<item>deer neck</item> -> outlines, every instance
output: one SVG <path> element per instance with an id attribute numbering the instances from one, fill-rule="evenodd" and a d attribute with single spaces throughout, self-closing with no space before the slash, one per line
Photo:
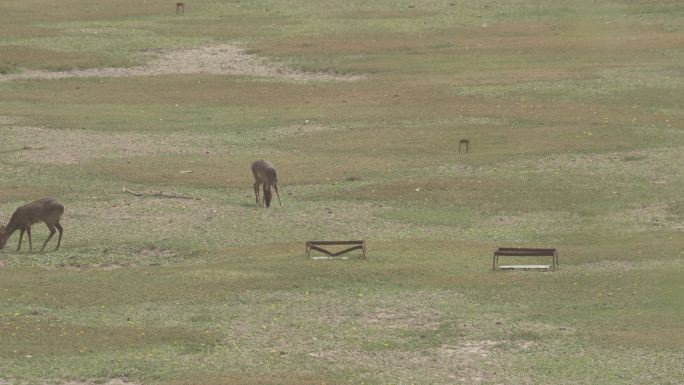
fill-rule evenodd
<path id="1" fill-rule="evenodd" d="M 10 221 L 5 228 L 4 235 L 7 238 L 9 238 L 19 227 L 14 221 L 10 220 Z"/>

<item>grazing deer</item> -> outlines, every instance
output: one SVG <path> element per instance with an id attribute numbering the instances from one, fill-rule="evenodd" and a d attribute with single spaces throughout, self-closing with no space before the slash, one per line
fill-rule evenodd
<path id="1" fill-rule="evenodd" d="M 50 230 L 50 234 L 42 246 L 41 251 L 43 250 L 56 231 L 56 228 L 59 232 L 59 238 L 55 250 L 59 249 L 62 237 L 63 229 L 59 222 L 60 218 L 64 211 L 64 206 L 59 202 L 53 198 L 44 198 L 29 203 L 16 209 L 6 227 L 0 225 L 0 250 L 3 249 L 8 239 L 16 230 L 20 230 L 20 236 L 17 251 L 20 251 L 23 236 L 25 231 L 27 233 L 29 242 L 29 251 L 32 251 L 31 226 L 36 223 L 44 222 Z"/>
<path id="2" fill-rule="evenodd" d="M 252 171 L 255 180 L 254 187 L 256 198 L 256 202 L 258 207 L 265 205 L 265 207 L 270 207 L 271 197 L 272 199 L 271 187 L 274 188 L 278 198 L 280 206 L 282 207 L 282 203 L 279 196 L 277 185 L 277 173 L 276 169 L 271 162 L 263 160 L 258 160 L 251 164 Z M 259 185 L 263 183 L 263 196 L 260 202 Z"/>

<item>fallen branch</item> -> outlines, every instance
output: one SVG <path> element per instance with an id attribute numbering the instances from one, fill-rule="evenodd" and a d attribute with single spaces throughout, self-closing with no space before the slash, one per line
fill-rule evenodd
<path id="1" fill-rule="evenodd" d="M 198 198 L 192 197 L 190 196 L 172 193 L 167 193 L 162 191 L 156 192 L 141 192 L 135 191 L 128 189 L 124 185 L 123 192 L 136 196 L 151 196 L 165 198 L 187 199 L 192 200 L 201 200 Z"/>

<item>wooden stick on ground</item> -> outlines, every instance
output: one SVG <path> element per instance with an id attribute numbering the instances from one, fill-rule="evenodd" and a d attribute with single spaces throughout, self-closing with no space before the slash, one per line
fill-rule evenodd
<path id="1" fill-rule="evenodd" d="M 199 200 L 199 198 L 192 197 L 190 196 L 172 193 L 166 193 L 162 191 L 156 192 L 141 192 L 135 191 L 128 189 L 124 186 L 123 188 L 123 192 L 131 194 L 135 196 L 152 196 L 164 198 L 175 198 L 180 199 Z"/>

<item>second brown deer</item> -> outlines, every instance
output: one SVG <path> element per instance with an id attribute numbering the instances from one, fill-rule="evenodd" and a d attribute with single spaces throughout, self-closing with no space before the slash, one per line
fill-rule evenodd
<path id="1" fill-rule="evenodd" d="M 20 230 L 20 236 L 17 251 L 20 250 L 24 232 L 26 232 L 29 240 L 29 251 L 32 251 L 31 226 L 36 223 L 44 222 L 50 230 L 50 234 L 42 246 L 41 251 L 43 250 L 56 231 L 60 231 L 57 245 L 55 250 L 59 249 L 63 232 L 63 229 L 59 222 L 60 218 L 64 211 L 64 206 L 54 198 L 44 198 L 29 203 L 16 209 L 6 227 L 0 225 L 0 250 L 3 249 L 8 239 L 16 230 Z"/>
<path id="2" fill-rule="evenodd" d="M 271 162 L 264 160 L 258 160 L 252 163 L 251 168 L 255 181 L 254 185 L 257 207 L 270 207 L 272 196 L 271 187 L 273 187 L 277 195 L 280 206 L 282 207 L 282 203 L 279 196 L 277 184 L 277 173 L 276 169 Z M 260 201 L 259 186 L 263 184 L 263 195 Z"/>

